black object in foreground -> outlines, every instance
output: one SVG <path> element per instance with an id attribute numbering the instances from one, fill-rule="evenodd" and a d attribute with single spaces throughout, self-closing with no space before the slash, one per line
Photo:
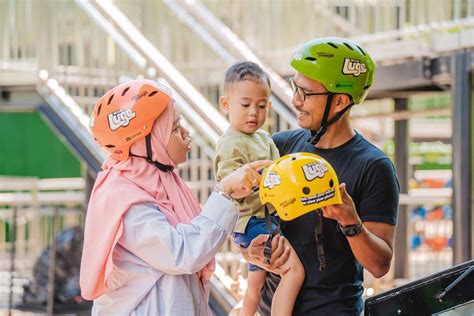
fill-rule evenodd
<path id="1" fill-rule="evenodd" d="M 472 260 L 438 273 L 369 298 L 365 302 L 365 316 L 381 315 L 386 316 L 397 315 L 436 315 L 440 316 L 449 315 L 474 315 L 474 260 Z"/>

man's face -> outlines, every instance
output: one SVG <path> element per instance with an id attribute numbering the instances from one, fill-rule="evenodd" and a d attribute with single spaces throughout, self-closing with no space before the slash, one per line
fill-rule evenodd
<path id="1" fill-rule="evenodd" d="M 320 128 L 321 120 L 323 116 L 328 95 L 327 94 L 321 95 L 308 95 L 304 98 L 303 94 L 304 92 L 309 93 L 326 93 L 328 92 L 324 86 L 319 82 L 306 77 L 299 73 L 297 73 L 293 79 L 299 93 L 294 93 L 292 100 L 292 103 L 297 111 L 297 115 L 298 123 L 300 127 L 312 130 L 317 130 Z"/>

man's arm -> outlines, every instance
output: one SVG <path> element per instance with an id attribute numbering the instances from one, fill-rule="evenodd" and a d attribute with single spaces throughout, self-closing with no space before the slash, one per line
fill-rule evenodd
<path id="1" fill-rule="evenodd" d="M 354 255 L 360 264 L 377 278 L 384 276 L 389 270 L 393 253 L 393 243 L 395 232 L 395 226 L 388 224 L 377 222 L 364 222 L 361 233 L 353 237 L 347 237 L 349 244 Z M 341 193 L 342 200 L 343 204 L 328 206 L 323 208 L 323 216 L 336 220 L 343 226 L 358 224 L 361 220 L 357 213 L 352 199 L 349 195 L 346 190 L 345 184 L 341 184 L 339 188 Z"/>
<path id="2" fill-rule="evenodd" d="M 395 226 L 389 224 L 374 222 L 364 222 L 363 225 L 362 231 L 359 235 L 352 237 L 347 237 L 347 239 L 354 255 L 360 264 L 377 278 L 384 276 L 389 270 L 393 254 L 393 243 L 395 232 Z"/>

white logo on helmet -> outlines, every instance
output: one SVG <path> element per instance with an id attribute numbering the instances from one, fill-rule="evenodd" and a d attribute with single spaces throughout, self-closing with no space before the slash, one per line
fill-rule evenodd
<path id="1" fill-rule="evenodd" d="M 281 183 L 281 179 L 279 175 L 276 172 L 270 171 L 265 178 L 263 186 L 266 188 L 272 189 L 274 186 L 282 184 Z"/>
<path id="2" fill-rule="evenodd" d="M 317 178 L 323 178 L 324 174 L 329 170 L 327 166 L 323 163 L 317 163 L 315 162 L 302 166 L 303 173 L 307 181 L 311 181 Z"/>
<path id="3" fill-rule="evenodd" d="M 300 200 L 304 206 L 324 202 L 334 197 L 335 197 L 335 190 L 336 189 L 333 188 L 321 193 L 306 197 L 301 197 Z"/>
<path id="4" fill-rule="evenodd" d="M 356 77 L 357 77 L 361 74 L 366 73 L 367 71 L 366 65 L 359 60 L 355 59 L 346 58 L 345 60 L 344 58 L 344 63 L 342 71 L 343 74 L 348 75 L 352 75 Z"/>
<path id="5" fill-rule="evenodd" d="M 136 113 L 134 112 L 130 109 L 122 109 L 120 110 L 112 113 L 108 115 L 108 119 L 109 125 L 111 130 L 114 131 L 121 127 L 125 127 L 128 126 L 131 120 L 136 117 Z"/>

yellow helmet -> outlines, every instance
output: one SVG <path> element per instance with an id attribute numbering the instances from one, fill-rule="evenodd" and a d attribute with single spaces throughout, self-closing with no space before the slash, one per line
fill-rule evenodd
<path id="1" fill-rule="evenodd" d="M 320 208 L 324 206 L 342 203 L 341 196 L 339 190 L 339 181 L 335 172 L 331 165 L 324 159 L 314 154 L 308 153 L 294 153 L 282 157 L 278 159 L 264 171 L 259 191 L 260 198 L 263 204 L 268 203 L 274 207 L 281 219 L 288 221 Z"/>

